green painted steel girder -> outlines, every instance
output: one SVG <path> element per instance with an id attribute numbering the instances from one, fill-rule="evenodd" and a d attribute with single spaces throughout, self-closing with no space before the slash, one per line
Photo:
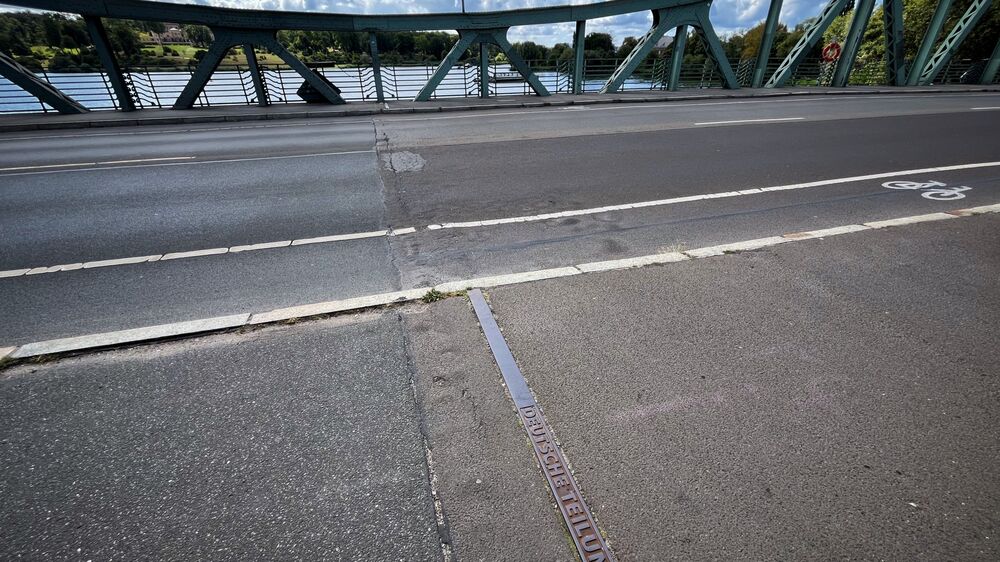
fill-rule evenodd
<path id="1" fill-rule="evenodd" d="M 883 19 L 886 59 L 887 80 L 890 85 L 901 86 L 906 84 L 905 51 L 903 28 L 903 7 L 902 0 L 883 0 Z"/>
<path id="2" fill-rule="evenodd" d="M 84 16 L 85 23 L 101 64 L 104 68 L 110 82 L 119 106 L 122 111 L 135 111 L 136 107 L 132 93 L 127 84 L 123 73 L 113 53 L 104 25 L 99 17 L 91 16 Z"/>
<path id="3" fill-rule="evenodd" d="M 171 22 L 253 30 L 363 31 L 484 30 L 524 25 L 533 25 L 580 21 L 648 10 L 694 4 L 700 0 L 610 0 L 588 4 L 555 6 L 486 12 L 379 15 L 361 15 L 309 12 L 250 10 L 139 0 L 4 0 L 5 4 L 44 10 L 112 18 Z"/>
<path id="4" fill-rule="evenodd" d="M 585 62 L 585 44 L 586 20 L 576 21 L 576 26 L 574 36 L 574 63 L 573 86 L 573 94 L 583 94 Z"/>
<path id="5" fill-rule="evenodd" d="M 450 70 L 470 46 L 480 44 L 480 66 L 484 60 L 488 63 L 488 58 L 484 58 L 484 46 L 496 45 L 506 56 L 510 64 L 529 84 L 537 95 L 542 96 L 551 95 L 524 60 L 514 49 L 510 42 L 506 39 L 507 28 L 498 28 L 483 30 L 459 30 L 459 39 L 435 70 L 431 76 L 415 97 L 413 101 L 428 101 Z M 480 80 L 481 96 L 484 88 L 488 97 L 488 71 L 480 70 L 484 78 Z"/>
<path id="6" fill-rule="evenodd" d="M 842 13 L 848 0 L 830 0 L 818 17 L 807 29 L 804 34 L 775 71 L 765 86 L 769 88 L 782 86 L 791 78 L 798 66 L 815 46 L 834 19 Z"/>
<path id="7" fill-rule="evenodd" d="M 773 45 L 774 37 L 779 21 L 780 12 L 783 2 L 782 0 L 772 0 L 765 23 L 760 46 L 755 63 L 751 87 L 758 88 L 762 86 Z"/>
<path id="8" fill-rule="evenodd" d="M 253 44 L 244 44 L 243 48 L 247 61 L 249 73 L 250 72 L 258 105 L 262 107 L 270 105 L 269 98 L 258 63 Z"/>
<path id="9" fill-rule="evenodd" d="M 174 104 L 173 109 L 187 109 L 191 108 L 226 55 L 231 47 L 239 45 L 260 46 L 270 51 L 279 57 L 296 72 L 331 104 L 342 104 L 346 103 L 339 95 L 339 90 L 309 68 L 277 41 L 273 31 L 250 31 L 239 29 L 213 28 L 214 39 L 208 51 L 196 69 L 192 77 L 180 94 Z"/>
<path id="10" fill-rule="evenodd" d="M 376 99 L 379 104 L 385 101 L 378 47 L 377 38 L 376 33 L 369 33 L 369 43 L 372 60 L 373 78 L 376 91 Z"/>
<path id="11" fill-rule="evenodd" d="M 840 57 L 836 65 L 831 85 L 835 87 L 843 87 L 847 85 L 863 35 L 873 12 L 875 0 L 858 0 L 855 4 L 851 22 Z"/>
<path id="12" fill-rule="evenodd" d="M 997 74 L 1000 69 L 1000 38 L 998 38 L 998 42 L 985 68 L 981 77 L 981 84 L 992 84 L 996 79 Z"/>
<path id="13" fill-rule="evenodd" d="M 949 61 L 971 31 L 987 12 L 993 0 L 974 0 L 952 30 L 929 60 L 919 76 L 919 85 L 930 85 Z"/>
<path id="14" fill-rule="evenodd" d="M 489 70 L 489 48 L 490 44 L 482 41 L 479 45 L 479 97 L 484 99 L 489 97 L 490 93 L 489 88 L 490 77 Z"/>
<path id="15" fill-rule="evenodd" d="M 908 72 L 906 84 L 910 86 L 918 85 L 922 71 L 925 67 L 928 59 L 946 20 L 951 6 L 952 0 L 939 0 L 938 4 L 932 17 L 916 55 L 912 62 Z"/>
<path id="16" fill-rule="evenodd" d="M 688 29 L 688 25 L 682 25 L 676 28 L 673 44 L 667 86 L 669 91 L 676 91 L 679 86 L 681 68 L 685 52 Z"/>
<path id="17" fill-rule="evenodd" d="M 36 75 L 12 58 L 0 52 L 0 74 L 11 82 L 59 112 L 65 114 L 76 114 L 85 113 L 90 111 L 75 100 Z"/>
<path id="18" fill-rule="evenodd" d="M 738 89 L 739 85 L 735 75 L 708 17 L 711 2 L 704 2 L 694 5 L 688 5 L 675 8 L 654 10 L 653 24 L 651 28 L 639 41 L 623 62 L 619 66 L 601 89 L 600 93 L 617 92 L 648 55 L 667 31 L 682 25 L 691 25 L 700 33 L 708 51 L 709 56 L 714 59 L 723 76 L 723 87 L 730 89 Z"/>

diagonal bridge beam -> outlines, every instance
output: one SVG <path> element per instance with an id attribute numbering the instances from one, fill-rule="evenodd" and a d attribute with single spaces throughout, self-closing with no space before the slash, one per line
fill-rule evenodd
<path id="1" fill-rule="evenodd" d="M 259 31 L 219 27 L 212 29 L 214 40 L 205 56 L 199 64 L 190 80 L 173 105 L 173 109 L 187 109 L 191 108 L 230 49 L 235 46 L 242 46 L 247 53 L 248 61 L 253 58 L 249 66 L 254 78 L 254 85 L 258 98 L 258 103 L 265 104 L 267 97 L 253 50 L 253 46 L 263 47 L 279 57 L 331 104 L 342 104 L 346 103 L 340 95 L 340 90 L 315 71 L 307 66 L 276 40 L 276 31 Z"/>
<path id="2" fill-rule="evenodd" d="M 715 62 L 722 74 L 724 87 L 728 89 L 739 89 L 739 83 L 710 21 L 709 16 L 710 2 L 695 4 L 690 4 L 672 8 L 653 10 L 653 25 L 619 66 L 601 89 L 599 93 L 611 93 L 619 91 L 625 82 L 645 59 L 668 30 L 688 25 L 696 29 L 706 47 L 709 55 Z"/>
<path id="3" fill-rule="evenodd" d="M 528 83 L 537 96 L 550 96 L 549 92 L 530 68 L 526 61 L 520 56 L 506 37 L 508 27 L 482 30 L 459 30 L 459 39 L 439 65 L 415 97 L 413 101 L 428 101 L 449 72 L 469 48 L 475 45 L 479 46 L 480 85 L 481 97 L 488 97 L 488 45 L 495 45 L 505 54 L 510 64 Z"/>

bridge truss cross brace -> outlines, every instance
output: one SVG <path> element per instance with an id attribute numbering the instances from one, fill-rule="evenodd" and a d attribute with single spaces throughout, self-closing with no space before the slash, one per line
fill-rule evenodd
<path id="1" fill-rule="evenodd" d="M 549 92 L 530 68 L 526 62 L 516 51 L 506 37 L 508 28 L 502 28 L 475 30 L 458 30 L 459 39 L 439 65 L 415 97 L 413 101 L 428 101 L 451 69 L 468 49 L 474 45 L 479 45 L 480 85 L 480 97 L 488 97 L 488 45 L 495 45 L 505 54 L 510 64 L 528 83 L 537 96 L 549 96 Z"/>
<path id="2" fill-rule="evenodd" d="M 709 19 L 710 2 L 673 8 L 653 10 L 653 26 L 641 39 L 601 89 L 600 93 L 617 92 L 645 59 L 668 30 L 688 25 L 692 26 L 700 35 L 708 51 L 709 56 L 714 60 L 722 75 L 724 87 L 728 89 L 739 89 L 739 84 L 722 46 Z M 676 83 L 675 79 L 670 81 Z"/>
<path id="3" fill-rule="evenodd" d="M 235 46 L 243 46 L 246 53 L 254 84 L 255 92 L 259 105 L 267 105 L 267 94 L 253 50 L 254 45 L 265 48 L 279 57 L 331 104 L 342 104 L 346 103 L 340 95 L 340 90 L 315 71 L 309 68 L 276 40 L 276 31 L 258 31 L 224 28 L 212 28 L 214 40 L 205 56 L 199 64 L 192 77 L 179 96 L 174 104 L 173 109 L 187 109 L 191 108 L 230 49 Z"/>
<path id="4" fill-rule="evenodd" d="M 81 104 L 48 82 L 40 78 L 15 60 L 5 54 L 0 53 L 0 75 L 44 103 L 64 114 L 80 114 L 90 111 Z"/>

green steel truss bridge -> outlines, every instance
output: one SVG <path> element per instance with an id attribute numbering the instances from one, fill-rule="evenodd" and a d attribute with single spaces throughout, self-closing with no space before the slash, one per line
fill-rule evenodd
<path id="1" fill-rule="evenodd" d="M 397 15 L 359 15 L 231 9 L 138 0 L 4 0 L 7 5 L 82 15 L 120 109 L 130 112 L 138 107 L 126 76 L 112 51 L 102 19 L 127 19 L 205 25 L 213 31 L 214 41 L 174 103 L 174 109 L 191 109 L 231 47 L 244 48 L 258 105 L 268 105 L 268 94 L 253 48 L 263 48 L 277 55 L 329 103 L 345 103 L 338 88 L 287 50 L 276 38 L 279 30 L 368 32 L 377 100 L 385 101 L 375 32 L 457 30 L 458 40 L 418 92 L 414 101 L 428 101 L 447 74 L 469 48 L 479 47 L 480 76 L 487 76 L 489 47 L 496 46 L 539 97 L 550 93 L 510 43 L 506 35 L 511 26 L 575 22 L 573 93 L 581 93 L 586 23 L 591 19 L 651 10 L 654 24 L 601 87 L 600 93 L 617 92 L 668 31 L 677 29 L 667 79 L 668 88 L 676 89 L 689 26 L 699 33 L 722 78 L 723 88 L 740 88 L 737 79 L 708 16 L 712 0 L 611 0 L 586 4 L 488 12 Z M 885 64 L 890 85 L 930 85 L 991 6 L 992 0 L 974 0 L 953 28 L 938 42 L 953 0 L 940 0 L 908 72 L 904 57 L 902 0 L 884 0 Z M 785 85 L 837 16 L 849 9 L 851 0 L 830 0 L 771 76 L 765 76 L 783 0 L 771 0 L 761 45 L 753 71 L 751 86 L 773 88 Z M 0 75 L 63 114 L 88 112 L 84 106 L 15 61 L 11 56 L 0 52 Z M 830 85 L 846 86 L 866 27 L 873 13 L 875 0 L 856 0 L 851 22 Z M 983 84 L 993 83 L 1000 66 L 1000 39 L 980 77 Z M 479 80 L 479 96 L 490 96 L 488 80 Z"/>

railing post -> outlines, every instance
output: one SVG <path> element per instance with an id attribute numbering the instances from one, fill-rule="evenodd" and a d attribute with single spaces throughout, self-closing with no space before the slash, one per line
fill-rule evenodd
<path id="1" fill-rule="evenodd" d="M 369 33 L 369 43 L 372 60 L 373 75 L 376 92 L 376 99 L 378 103 L 384 103 L 384 95 L 381 71 L 377 41 L 377 37 L 375 33 Z"/>
<path id="2" fill-rule="evenodd" d="M 585 55 L 584 51 L 585 43 L 586 20 L 581 20 L 576 22 L 576 29 L 574 37 L 574 59 L 575 61 L 573 73 L 573 94 L 580 94 L 584 92 L 584 75 Z"/>

